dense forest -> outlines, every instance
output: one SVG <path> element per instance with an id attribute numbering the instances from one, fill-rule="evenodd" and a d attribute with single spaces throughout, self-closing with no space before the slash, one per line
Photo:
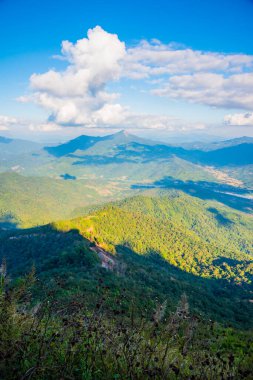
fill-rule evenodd
<path id="1" fill-rule="evenodd" d="M 212 168 L 199 163 L 201 157 L 222 157 L 223 151 L 245 142 L 228 141 L 202 150 L 158 145 L 121 132 L 106 138 L 80 137 L 58 147 L 38 148 L 31 144 L 31 153 L 22 151 L 22 142 L 11 142 L 24 166 L 15 173 L 0 173 L 0 259 L 2 263 L 0 274 L 0 379 L 67 379 L 93 380 L 106 379 L 167 379 L 221 379 L 252 379 L 253 345 L 253 232 L 251 180 L 247 180 L 250 165 Z"/>
<path id="2" fill-rule="evenodd" d="M 253 0 L 174 0 L 122 1 L 118 0 L 8 1 L 0 0 L 0 269 L 0 380 L 253 380 L 253 43 Z"/>
<path id="3" fill-rule="evenodd" d="M 253 222 L 251 218 L 226 208 L 205 207 L 203 203 L 195 201 L 183 194 L 173 193 L 166 197 L 135 197 L 101 208 L 93 214 L 65 222 L 59 222 L 52 225 L 57 229 L 63 231 L 76 229 L 84 236 L 101 245 L 114 254 L 117 250 L 117 246 L 125 246 L 140 254 L 159 254 L 172 265 L 192 274 L 208 278 L 227 279 L 239 283 L 251 283 L 253 274 L 252 241 Z M 233 220 L 237 221 L 233 227 Z"/>

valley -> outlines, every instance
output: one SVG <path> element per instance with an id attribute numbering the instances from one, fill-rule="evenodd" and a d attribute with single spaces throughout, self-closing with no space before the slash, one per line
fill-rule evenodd
<path id="1" fill-rule="evenodd" d="M 0 211 L 1 223 L 10 223 L 12 219 L 14 224 L 27 227 L 77 215 L 76 211 L 88 206 L 130 196 L 141 191 L 146 187 L 156 187 L 165 186 L 180 188 L 184 191 L 192 191 L 204 196 L 208 193 L 212 197 L 233 206 L 233 203 L 238 203 L 240 209 L 245 212 L 252 210 L 250 195 L 251 195 L 250 171 L 244 184 L 245 174 L 239 175 L 249 167 L 238 162 L 236 168 L 232 162 L 224 167 L 223 159 L 215 166 L 207 166 L 205 155 L 211 153 L 219 158 L 226 154 L 226 149 L 247 149 L 243 155 L 247 155 L 248 146 L 251 150 L 253 145 L 250 139 L 232 141 L 217 149 L 199 151 L 166 145 L 143 139 L 122 131 L 115 134 L 102 137 L 96 137 L 82 136 L 58 146 L 42 147 L 41 145 L 20 140 L 1 140 L 0 145 L 3 158 L 0 154 L 0 193 L 5 195 L 0 199 Z M 43 199 L 51 200 L 51 205 L 46 210 L 43 205 Z M 30 212 L 33 216 L 25 215 L 28 203 L 31 203 Z M 234 202 L 234 195 L 244 195 L 238 202 Z M 6 160 L 5 156 L 8 150 L 11 159 Z M 216 192 L 216 187 L 221 191 L 221 196 Z M 252 162 L 249 154 L 246 162 Z M 23 191 L 24 187 L 28 190 L 24 195 Z M 36 193 L 36 206 L 33 200 Z M 223 184 L 223 190 L 217 184 Z M 10 208 L 10 197 L 13 203 Z M 188 190 L 192 183 L 193 189 Z"/>
<path id="2" fill-rule="evenodd" d="M 213 1 L 188 0 L 126 1 L 111 0 L 13 1 L 0 0 L 0 335 L 0 380 L 253 380 L 253 44 L 253 0 Z"/>
<path id="3" fill-rule="evenodd" d="M 115 343 L 119 335 L 129 340 L 133 331 L 139 336 L 149 336 L 153 322 L 166 335 L 166 328 L 171 329 L 180 311 L 189 324 L 179 318 L 180 329 L 196 327 L 195 337 L 187 355 L 189 363 L 195 362 L 197 379 L 203 368 L 200 359 L 194 359 L 194 349 L 199 354 L 207 333 L 205 326 L 216 332 L 211 344 L 225 361 L 232 353 L 227 347 L 227 340 L 231 341 L 236 359 L 240 365 L 237 370 L 248 371 L 251 354 L 251 336 L 253 316 L 253 192 L 250 172 L 253 158 L 248 152 L 253 146 L 252 140 L 231 141 L 209 146 L 202 146 L 200 150 L 163 144 L 139 138 L 124 132 L 102 137 L 81 136 L 62 145 L 46 147 L 21 141 L 0 141 L 1 147 L 10 144 L 9 150 L 1 151 L 0 188 L 0 259 L 2 263 L 2 284 L 10 277 L 12 302 L 23 303 L 17 298 L 15 291 L 27 283 L 31 300 L 30 309 L 38 308 L 28 324 L 24 321 L 24 329 L 36 321 L 48 302 L 53 302 L 48 321 L 51 327 L 47 334 L 55 334 L 55 323 L 60 325 L 72 315 L 74 325 L 80 323 L 80 313 L 86 315 L 86 322 L 92 325 L 102 318 L 106 326 L 99 333 L 109 355 L 113 355 L 104 335 L 110 328 Z M 180 348 L 180 340 L 188 335 L 178 333 L 174 347 L 177 362 L 186 348 Z M 219 358 L 210 353 L 213 348 L 207 346 L 209 360 L 216 360 L 220 368 L 225 368 Z M 227 149 L 235 149 L 235 154 L 226 156 Z M 66 326 L 69 336 L 75 332 L 70 326 Z M 180 372 L 183 377 L 190 371 L 188 367 Z M 94 334 L 94 348 L 102 345 L 96 339 Z M 42 331 L 38 324 L 37 335 L 41 337 Z M 124 324 L 127 337 L 120 331 Z M 156 318 L 159 313 L 163 314 L 159 323 Z M 73 345 L 81 351 L 78 340 Z M 159 343 L 163 353 L 165 341 Z M 165 327 L 167 318 L 172 326 Z M 25 332 L 33 344 L 34 338 Z M 224 156 L 233 158 L 230 163 Z M 66 327 L 61 327 L 61 336 Z M 22 318 L 17 308 L 18 318 Z M 138 348 L 140 356 L 143 348 Z M 145 324 L 145 333 L 141 330 Z"/>

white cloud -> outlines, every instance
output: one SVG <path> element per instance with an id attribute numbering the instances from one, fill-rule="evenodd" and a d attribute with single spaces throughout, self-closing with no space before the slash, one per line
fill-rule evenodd
<path id="1" fill-rule="evenodd" d="M 253 73 L 246 73 L 236 74 L 226 77 L 224 75 L 215 73 L 196 73 L 198 74 L 171 76 L 163 87 L 152 90 L 153 94 L 161 96 L 166 96 L 173 99 L 183 99 L 192 102 L 218 107 L 231 108 L 252 109 L 253 105 Z"/>
<path id="2" fill-rule="evenodd" d="M 9 129 L 10 128 L 5 125 L 1 125 L 0 123 L 0 131 L 4 131 L 9 130 Z"/>
<path id="3" fill-rule="evenodd" d="M 17 119 L 14 117 L 12 117 L 4 115 L 0 115 L 0 131 L 2 131 L 9 130 L 11 126 L 17 124 Z"/>
<path id="4" fill-rule="evenodd" d="M 128 78 L 139 81 L 139 89 L 143 82 L 143 87 L 154 95 L 203 104 L 214 107 L 237 108 L 251 111 L 253 106 L 253 56 L 242 54 L 226 54 L 201 51 L 179 47 L 174 44 L 166 45 L 157 40 L 147 41 L 142 41 L 135 46 L 127 48 L 124 42 L 120 41 L 117 35 L 106 32 L 98 26 L 89 30 L 87 37 L 79 40 L 75 43 L 63 40 L 60 59 L 66 61 L 66 68 L 61 71 L 52 69 L 42 74 L 33 74 L 30 79 L 32 95 L 19 97 L 20 102 L 34 102 L 47 110 L 50 114 L 48 121 L 53 125 L 97 127 L 122 125 L 130 127 L 131 123 L 135 122 L 148 128 L 176 128 L 168 117 L 161 115 L 154 116 L 146 115 L 135 115 L 134 110 L 130 110 L 119 103 L 119 94 L 109 92 L 107 85 L 123 78 Z"/>
<path id="5" fill-rule="evenodd" d="M 178 74 L 186 74 L 190 72 L 218 72 L 225 71 L 230 73 L 235 72 L 240 72 L 245 69 L 252 69 L 253 65 L 253 56 L 242 54 L 225 54 L 199 51 L 186 48 L 178 48 L 173 44 L 162 44 L 159 40 L 154 40 L 151 43 L 144 40 L 136 46 L 128 49 L 126 63 L 127 61 L 126 69 L 133 78 L 167 74 L 171 75 Z"/>
<path id="6" fill-rule="evenodd" d="M 237 114 L 231 114 L 225 115 L 224 119 L 224 123 L 228 125 L 235 126 L 253 126 L 253 113 L 239 113 Z"/>
<path id="7" fill-rule="evenodd" d="M 120 124 L 124 122 L 126 117 L 127 117 L 127 111 L 119 104 L 105 104 L 105 105 L 93 114 L 93 120 L 96 125 L 98 124 L 115 125 Z"/>
<path id="8" fill-rule="evenodd" d="M 129 113 L 128 116 L 120 126 L 127 129 L 141 129 L 145 130 L 149 129 L 158 130 L 162 130 L 170 132 L 175 131 L 179 132 L 183 131 L 194 130 L 201 130 L 206 129 L 207 126 L 203 123 L 198 122 L 194 123 L 166 115 L 142 114 L 133 114 Z"/>
<path id="9" fill-rule="evenodd" d="M 152 79 L 153 85 L 160 86 L 150 91 L 155 95 L 163 96 L 173 99 L 182 99 L 190 102 L 204 104 L 210 106 L 251 110 L 253 106 L 253 56 L 242 54 L 226 54 L 198 51 L 185 48 L 178 48 L 172 45 L 165 45 L 157 41 L 150 43 L 143 40 L 140 44 L 133 48 L 128 48 L 125 63 L 125 68 L 126 74 L 134 79 Z"/>
<path id="10" fill-rule="evenodd" d="M 31 120 L 17 119 L 18 118 L 8 116 L 0 115 L 0 131 L 4 131 L 12 129 L 12 130 L 19 131 L 27 131 L 27 130 L 35 132 L 51 132 L 58 131 L 62 129 L 61 126 L 53 122 L 40 123 L 36 122 L 31 122 Z"/>
<path id="11" fill-rule="evenodd" d="M 114 122 L 114 118 L 118 123 L 119 117 L 119 113 L 123 111 L 123 107 L 118 104 L 113 103 L 118 94 L 108 93 L 105 89 L 106 84 L 111 81 L 118 80 L 120 76 L 122 68 L 120 62 L 124 57 L 126 53 L 125 44 L 118 39 L 117 35 L 108 33 L 98 26 L 88 31 L 88 38 L 84 38 L 73 44 L 68 41 L 62 42 L 62 56 L 68 63 L 67 68 L 63 71 L 50 70 L 43 74 L 33 74 L 30 79 L 31 85 L 34 92 L 32 97 L 35 102 L 51 112 L 50 120 L 60 124 L 87 125 L 92 125 L 98 122 Z M 29 97 L 21 97 L 20 101 L 30 101 Z M 117 112 L 117 116 L 113 117 L 112 112 Z"/>
<path id="12" fill-rule="evenodd" d="M 28 129 L 31 131 L 36 132 L 53 132 L 58 131 L 62 129 L 58 124 L 51 122 L 47 122 L 49 123 L 42 123 L 35 124 L 37 123 L 31 123 L 28 125 Z"/>

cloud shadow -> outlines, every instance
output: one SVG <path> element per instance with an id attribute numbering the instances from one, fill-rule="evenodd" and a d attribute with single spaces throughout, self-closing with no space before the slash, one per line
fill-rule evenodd
<path id="1" fill-rule="evenodd" d="M 215 200 L 237 210 L 249 213 L 253 213 L 253 200 L 249 196 L 253 194 L 249 189 L 235 187 L 227 184 L 222 184 L 213 182 L 203 181 L 183 181 L 169 176 L 161 179 L 150 184 L 136 184 L 132 185 L 132 189 L 148 189 L 152 188 L 171 189 L 180 190 L 192 196 L 205 200 Z"/>

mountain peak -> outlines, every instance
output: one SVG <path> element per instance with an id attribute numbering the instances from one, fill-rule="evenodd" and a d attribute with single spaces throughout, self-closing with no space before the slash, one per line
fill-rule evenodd
<path id="1" fill-rule="evenodd" d="M 122 130 L 118 132 L 120 134 L 125 136 L 129 136 L 130 135 L 128 131 L 124 130 Z"/>
<path id="2" fill-rule="evenodd" d="M 111 136 L 117 136 L 128 137 L 132 135 L 128 132 L 129 131 L 124 130 L 119 130 L 121 131 L 117 132 Z"/>

